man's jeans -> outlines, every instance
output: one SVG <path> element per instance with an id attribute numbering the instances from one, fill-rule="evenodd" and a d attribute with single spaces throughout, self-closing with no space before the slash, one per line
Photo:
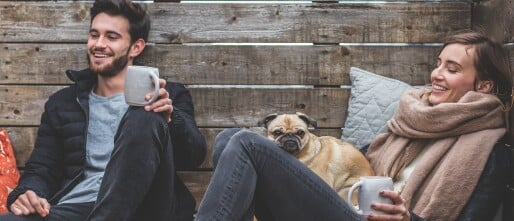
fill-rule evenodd
<path id="1" fill-rule="evenodd" d="M 309 221 L 318 220 L 328 221 L 335 220 L 360 220 L 361 218 L 347 203 L 340 198 L 336 192 L 319 177 L 293 156 L 284 151 L 266 137 L 247 130 L 235 129 L 226 129 L 216 137 L 214 145 L 213 159 L 215 171 L 199 209 L 196 220 L 201 221 L 219 220 L 223 221 L 234 220 L 251 220 L 254 210 L 258 219 L 266 221 L 301 220 Z"/>
<path id="2" fill-rule="evenodd" d="M 146 111 L 142 108 L 129 107 L 129 109 L 121 121 L 114 142 L 114 149 L 105 171 L 96 202 L 80 204 L 64 204 L 51 207 L 49 216 L 44 219 L 37 215 L 27 216 L 16 216 L 11 213 L 0 216 L 0 220 L 4 221 L 17 220 L 71 220 L 90 220 L 101 221 L 114 220 L 118 221 L 125 220 L 161 220 L 165 217 L 169 217 L 176 205 L 174 190 L 174 176 L 175 172 L 171 139 L 167 124 L 160 114 Z M 162 201 L 169 203 L 154 203 Z"/>

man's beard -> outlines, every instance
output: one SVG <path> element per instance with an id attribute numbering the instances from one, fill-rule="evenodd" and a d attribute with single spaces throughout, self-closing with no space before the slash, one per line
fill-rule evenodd
<path id="1" fill-rule="evenodd" d="M 103 67 L 100 67 L 94 68 L 92 63 L 91 62 L 90 56 L 91 55 L 87 54 L 87 60 L 90 68 L 92 72 L 97 74 L 103 77 L 112 77 L 114 76 L 126 67 L 128 63 L 129 51 L 127 51 L 127 53 L 121 57 L 115 58 L 115 60 Z"/>

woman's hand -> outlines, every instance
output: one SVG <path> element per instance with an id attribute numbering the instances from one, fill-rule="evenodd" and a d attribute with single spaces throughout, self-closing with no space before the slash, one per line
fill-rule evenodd
<path id="1" fill-rule="evenodd" d="M 163 79 L 159 79 L 159 84 L 160 86 L 158 99 L 154 102 L 150 104 L 145 106 L 145 110 L 148 111 L 161 112 L 168 123 L 171 121 L 171 117 L 173 110 L 172 100 L 170 99 L 169 92 L 165 89 L 166 81 Z M 150 93 L 146 95 L 146 99 L 149 100 L 153 97 L 153 93 Z"/>
<path id="2" fill-rule="evenodd" d="M 400 197 L 399 193 L 392 191 L 385 190 L 380 192 L 380 196 L 388 198 L 392 200 L 393 204 L 388 204 L 376 203 L 372 204 L 372 208 L 378 211 L 384 212 L 386 214 L 372 214 L 368 215 L 367 219 L 371 221 L 388 221 L 392 220 L 397 221 L 409 221 L 411 217 L 409 212 L 405 205 L 405 201 Z"/>

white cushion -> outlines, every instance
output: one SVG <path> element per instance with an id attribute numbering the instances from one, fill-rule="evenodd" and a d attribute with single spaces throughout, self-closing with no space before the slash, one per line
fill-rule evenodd
<path id="1" fill-rule="evenodd" d="M 386 123 L 393 115 L 396 110 L 399 100 L 405 91 L 412 88 L 410 85 L 404 82 L 375 74 L 352 66 L 350 70 L 351 92 L 348 108 L 348 113 L 342 135 L 343 139 L 353 144 L 359 149 L 371 143 L 375 136 L 387 129 Z"/>

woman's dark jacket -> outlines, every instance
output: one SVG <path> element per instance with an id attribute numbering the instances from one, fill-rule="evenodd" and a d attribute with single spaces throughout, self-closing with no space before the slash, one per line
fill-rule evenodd
<path id="1" fill-rule="evenodd" d="M 511 148 L 506 142 L 506 137 L 505 137 L 496 143 L 489 157 L 483 172 L 475 189 L 468 202 L 460 213 L 456 220 L 461 221 L 480 221 L 493 220 L 497 212 L 501 202 L 504 200 L 504 196 L 506 196 L 507 184 L 512 180 L 513 172 L 513 162 Z M 411 220 L 424 220 L 411 213 L 412 217 Z M 462 165 L 462 167 L 466 167 L 466 165 Z"/>
<path id="2" fill-rule="evenodd" d="M 8 207 L 22 194 L 31 189 L 39 196 L 48 200 L 53 205 L 83 179 L 83 174 L 86 163 L 86 137 L 88 124 L 89 106 L 89 95 L 97 81 L 97 75 L 86 69 L 81 71 L 66 71 L 68 76 L 75 84 L 62 89 L 51 95 L 46 103 L 42 116 L 34 149 L 27 163 L 19 184 L 11 193 L 8 198 Z M 206 150 L 205 139 L 198 129 L 193 116 L 194 110 L 191 96 L 183 84 L 168 82 L 166 88 L 173 102 L 174 110 L 172 114 L 172 120 L 169 124 L 169 128 L 172 139 L 175 166 L 178 170 L 196 167 L 203 162 Z M 195 202 L 192 195 L 179 178 L 175 174 L 175 191 L 179 207 L 177 213 L 192 213 L 195 207 Z"/>

